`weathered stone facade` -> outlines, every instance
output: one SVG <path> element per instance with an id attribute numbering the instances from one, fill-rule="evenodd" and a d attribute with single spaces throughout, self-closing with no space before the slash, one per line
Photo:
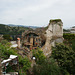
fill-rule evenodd
<path id="1" fill-rule="evenodd" d="M 59 19 L 55 19 L 57 20 L 50 20 L 50 22 L 48 26 L 48 30 L 47 28 L 45 36 L 46 38 L 46 42 L 43 48 L 42 48 L 44 52 L 44 53 L 46 56 L 51 53 L 51 46 L 55 46 L 55 43 L 62 43 L 63 41 L 63 24 L 61 20 Z"/>
<path id="2" fill-rule="evenodd" d="M 34 30 L 31 30 L 31 31 L 26 31 L 22 35 L 23 36 L 23 43 L 25 43 L 25 38 L 27 40 L 28 38 L 27 38 L 27 35 L 29 35 L 30 34 L 31 35 L 31 34 L 36 34 L 31 37 L 35 37 L 35 35 L 37 35 L 37 37 L 35 39 L 39 37 L 40 40 L 39 42 L 41 42 L 40 44 L 38 43 L 38 45 L 37 45 L 38 47 L 41 46 L 41 48 L 43 50 L 45 56 L 47 56 L 51 54 L 51 46 L 55 46 L 55 43 L 62 43 L 63 42 L 63 24 L 62 22 L 61 19 L 50 20 L 49 25 L 47 27 L 38 28 Z M 32 46 L 34 42 L 33 42 L 33 38 L 30 39 L 31 40 L 30 43 L 32 43 Z M 26 37 L 25 36 L 26 36 Z M 27 38 L 27 39 L 26 38 Z M 36 45 L 35 46 L 36 46 Z"/>

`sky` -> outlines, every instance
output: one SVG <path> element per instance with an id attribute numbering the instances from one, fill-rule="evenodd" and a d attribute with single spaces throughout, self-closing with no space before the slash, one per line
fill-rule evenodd
<path id="1" fill-rule="evenodd" d="M 41 26 L 43 27 L 48 25 L 50 19 L 61 19 L 63 23 L 63 27 L 65 28 L 69 28 L 70 27 L 75 26 L 75 0 L 0 0 L 0 23 L 3 24 L 13 24 L 18 25 L 33 26 Z"/>

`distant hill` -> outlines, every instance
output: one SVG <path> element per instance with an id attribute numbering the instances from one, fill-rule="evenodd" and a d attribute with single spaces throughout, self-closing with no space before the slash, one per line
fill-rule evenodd
<path id="1" fill-rule="evenodd" d="M 15 27 L 19 27 L 17 26 L 22 27 L 34 28 L 40 28 L 37 26 L 32 26 L 20 25 L 8 24 L 8 26 Z"/>
<path id="2" fill-rule="evenodd" d="M 23 32 L 28 29 L 32 30 L 31 29 L 31 28 L 19 25 L 10 25 L 0 24 L 0 34 L 4 34 L 15 35 L 21 35 L 22 33 Z"/>

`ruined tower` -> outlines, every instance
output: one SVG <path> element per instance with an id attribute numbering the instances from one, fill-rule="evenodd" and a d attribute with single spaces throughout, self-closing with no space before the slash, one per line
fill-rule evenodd
<path id="1" fill-rule="evenodd" d="M 51 54 L 51 46 L 55 46 L 55 43 L 62 43 L 63 41 L 63 24 L 61 20 L 62 19 L 56 19 L 54 20 L 50 20 L 48 27 L 48 29 L 46 31 L 45 38 L 46 36 L 46 41 L 44 47 L 42 48 L 45 55 L 45 56 L 49 56 L 47 55 Z"/>

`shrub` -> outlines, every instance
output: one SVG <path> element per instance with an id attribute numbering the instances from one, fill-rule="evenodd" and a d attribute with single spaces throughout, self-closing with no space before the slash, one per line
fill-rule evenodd
<path id="1" fill-rule="evenodd" d="M 64 45 L 65 44 L 56 44 L 56 47 L 53 47 L 52 52 L 52 57 L 57 61 L 59 66 L 64 70 L 65 70 L 71 74 L 75 74 L 75 70 L 74 72 L 75 68 L 74 65 L 75 67 L 75 52 L 72 50 L 73 49 L 69 47 Z"/>
<path id="2" fill-rule="evenodd" d="M 23 58 L 19 56 L 19 63 L 22 68 L 23 66 L 23 71 L 24 71 L 28 70 L 31 66 L 31 63 L 27 57 Z"/>
<path id="3" fill-rule="evenodd" d="M 41 64 L 45 61 L 46 57 L 44 55 L 42 50 L 39 49 L 41 48 L 37 48 L 37 50 L 33 50 L 33 56 L 35 56 L 36 60 L 36 62 L 37 64 Z"/>
<path id="4" fill-rule="evenodd" d="M 53 58 L 49 58 L 45 60 L 41 65 L 37 65 L 33 67 L 33 71 L 34 75 L 61 75 L 60 69 L 58 65 L 56 64 L 54 59 Z"/>

